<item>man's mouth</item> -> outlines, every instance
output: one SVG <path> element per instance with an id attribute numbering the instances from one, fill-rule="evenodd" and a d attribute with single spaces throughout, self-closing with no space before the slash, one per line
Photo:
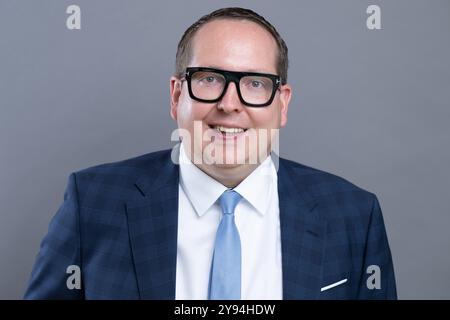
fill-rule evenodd
<path id="1" fill-rule="evenodd" d="M 236 135 L 244 132 L 248 130 L 247 128 L 233 127 L 227 127 L 219 125 L 209 125 L 210 128 L 215 130 L 222 134 L 227 136 Z"/>

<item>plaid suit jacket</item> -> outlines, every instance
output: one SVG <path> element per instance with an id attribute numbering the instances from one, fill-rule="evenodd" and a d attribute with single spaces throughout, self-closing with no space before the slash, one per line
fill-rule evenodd
<path id="1" fill-rule="evenodd" d="M 88 168 L 70 175 L 63 202 L 51 222 L 38 254 L 24 298 L 29 299 L 175 299 L 179 167 L 171 161 L 171 150 L 164 150 L 117 162 Z M 290 161 L 279 158 L 278 181 L 282 259 L 283 299 L 397 299 L 392 259 L 381 211 L 376 196 L 337 176 Z M 72 265 L 79 266 L 81 273 L 81 288 L 68 289 L 67 282 L 72 273 L 67 273 L 67 268 Z"/>

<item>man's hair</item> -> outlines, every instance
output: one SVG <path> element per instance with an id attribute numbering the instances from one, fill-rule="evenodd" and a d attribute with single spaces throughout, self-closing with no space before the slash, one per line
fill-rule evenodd
<path id="1" fill-rule="evenodd" d="M 254 22 L 261 26 L 265 29 L 272 35 L 276 42 L 278 47 L 278 55 L 276 61 L 276 67 L 277 73 L 281 78 L 281 83 L 283 84 L 287 83 L 288 61 L 288 49 L 285 42 L 274 27 L 263 17 L 252 10 L 236 7 L 232 7 L 228 8 L 222 8 L 205 15 L 198 20 L 186 30 L 178 44 L 176 59 L 176 69 L 175 76 L 182 77 L 188 64 L 192 57 L 192 41 L 194 36 L 200 27 L 207 23 L 217 19 L 246 20 Z"/>

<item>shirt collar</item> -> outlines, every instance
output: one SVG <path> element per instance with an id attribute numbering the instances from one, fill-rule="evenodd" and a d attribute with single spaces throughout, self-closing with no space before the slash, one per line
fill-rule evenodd
<path id="1" fill-rule="evenodd" d="M 272 193 L 272 187 L 277 178 L 277 176 L 274 164 L 270 154 L 254 171 L 237 186 L 233 189 L 237 192 L 242 195 L 244 199 L 252 205 L 261 215 L 265 214 L 270 204 Z"/>
<path id="2" fill-rule="evenodd" d="M 194 208 L 196 212 L 199 216 L 203 216 L 206 212 L 216 201 L 224 191 L 229 189 L 205 173 L 192 163 L 188 156 L 186 154 L 182 143 L 181 142 L 179 159 L 180 169 L 180 184 Z"/>
<path id="3" fill-rule="evenodd" d="M 202 217 L 217 200 L 224 191 L 228 188 L 205 173 L 192 163 L 186 154 L 182 143 L 181 142 L 179 159 L 180 167 L 180 184 L 198 215 Z M 271 192 L 273 184 L 277 176 L 274 164 L 270 154 L 256 169 L 237 186 L 233 189 L 237 192 L 263 216 L 267 210 L 271 199 Z"/>

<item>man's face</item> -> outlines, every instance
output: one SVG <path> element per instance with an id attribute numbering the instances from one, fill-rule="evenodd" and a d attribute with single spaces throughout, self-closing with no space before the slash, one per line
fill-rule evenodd
<path id="1" fill-rule="evenodd" d="M 290 86 L 284 84 L 276 93 L 273 101 L 268 107 L 249 107 L 241 103 L 234 82 L 230 83 L 222 99 L 214 103 L 199 102 L 190 98 L 186 81 L 171 77 L 171 116 L 177 123 L 179 128 L 187 130 L 192 138 L 183 140 L 185 150 L 192 152 L 205 163 L 217 162 L 212 165 L 218 168 L 242 166 L 242 154 L 246 163 L 255 158 L 262 162 L 261 155 L 270 152 L 274 135 L 278 128 L 285 126 L 287 119 L 287 113 L 291 92 Z M 193 38 L 192 57 L 188 67 L 207 67 L 231 71 L 254 72 L 276 74 L 276 58 L 278 51 L 276 41 L 268 31 L 254 22 L 221 19 L 209 22 L 200 28 Z M 232 135 L 223 133 L 221 127 L 245 129 Z M 211 160 L 211 153 L 205 151 L 215 149 L 223 153 L 212 152 L 216 156 Z M 261 144 L 259 148 L 255 145 L 255 140 L 250 138 L 250 133 L 257 137 L 257 145 Z M 201 128 L 201 133 L 193 128 L 196 121 L 197 128 Z M 210 137 L 214 136 L 212 143 Z M 223 158 L 217 159 L 218 155 Z"/>

